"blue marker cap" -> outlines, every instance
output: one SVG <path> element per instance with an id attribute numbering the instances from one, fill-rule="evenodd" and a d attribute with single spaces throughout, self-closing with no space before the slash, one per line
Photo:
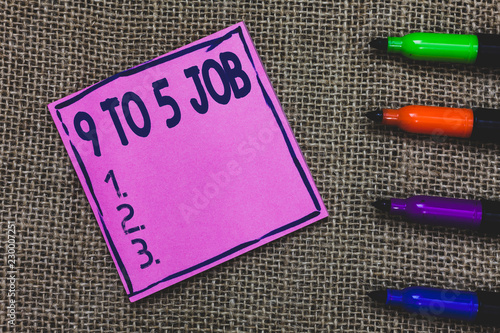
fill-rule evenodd
<path id="1" fill-rule="evenodd" d="M 473 292 L 453 290 L 446 290 L 437 288 L 417 287 L 410 287 L 402 290 L 388 289 L 387 294 L 386 304 L 401 307 L 408 311 L 426 316 L 433 316 L 457 319 L 470 321 L 474 321 L 477 317 L 479 306 L 478 298 L 477 294 Z"/>
<path id="2" fill-rule="evenodd" d="M 400 307 L 410 312 L 426 316 L 433 316 L 471 321 L 478 323 L 498 326 L 500 323 L 500 293 L 484 291 L 473 292 L 422 287 L 410 287 L 402 290 L 390 289 L 371 292 L 369 295 L 373 300 L 387 305 Z"/>

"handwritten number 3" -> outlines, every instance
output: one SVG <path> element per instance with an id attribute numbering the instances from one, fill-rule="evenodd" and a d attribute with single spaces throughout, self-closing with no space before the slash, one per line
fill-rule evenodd
<path id="1" fill-rule="evenodd" d="M 131 241 L 133 245 L 134 244 L 138 243 L 142 245 L 142 249 L 137 252 L 139 255 L 143 255 L 143 254 L 147 255 L 148 259 L 149 260 L 145 263 L 140 265 L 141 269 L 144 269 L 148 267 L 152 264 L 153 260 L 153 256 L 152 255 L 147 249 L 147 245 L 145 241 L 141 239 L 135 239 Z"/>

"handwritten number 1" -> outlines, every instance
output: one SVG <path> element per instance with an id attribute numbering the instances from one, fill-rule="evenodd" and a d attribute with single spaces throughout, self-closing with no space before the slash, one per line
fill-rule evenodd
<path id="1" fill-rule="evenodd" d="M 118 186 L 115 175 L 114 174 L 113 170 L 110 170 L 107 175 L 105 179 L 105 182 L 108 183 L 111 178 L 114 187 L 116 191 L 119 198 L 121 197 L 121 193 Z"/>

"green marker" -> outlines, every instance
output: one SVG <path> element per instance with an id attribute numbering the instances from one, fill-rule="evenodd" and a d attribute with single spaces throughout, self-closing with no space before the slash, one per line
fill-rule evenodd
<path id="1" fill-rule="evenodd" d="M 500 67 L 500 35 L 477 34 L 475 35 L 470 34 L 466 35 L 431 33 L 413 33 L 400 37 L 377 38 L 370 43 L 370 46 L 391 53 L 399 53 L 409 58 L 417 60 L 449 62 L 457 63 L 474 64 L 481 66 Z"/>

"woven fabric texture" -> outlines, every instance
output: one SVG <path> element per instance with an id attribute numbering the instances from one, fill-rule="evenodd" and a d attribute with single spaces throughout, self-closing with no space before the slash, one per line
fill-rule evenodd
<path id="1" fill-rule="evenodd" d="M 500 2 L 489 0 L 451 1 L 360 1 L 193 1 L 0 1 L 0 7 L 0 186 L 0 255 L 0 331 L 43 332 L 277 331 L 287 332 L 495 332 L 492 328 L 421 317 L 379 307 L 366 296 L 369 291 L 386 287 L 399 288 L 417 284 L 444 288 L 500 290 L 500 244 L 496 237 L 478 233 L 413 225 L 377 212 L 368 204 L 378 197 L 424 194 L 466 198 L 499 199 L 500 166 L 499 145 L 409 134 L 375 126 L 363 114 L 379 106 L 397 108 L 409 104 L 500 107 L 500 70 L 460 65 L 420 63 L 373 52 L 367 45 L 372 38 L 418 31 L 457 33 L 500 33 Z M 331 216 L 323 220 L 133 304 L 129 302 L 102 235 L 48 111 L 47 104 L 108 77 L 241 21 L 245 21 Z M 15 327 L 8 326 L 9 270 L 7 253 L 8 225 L 15 225 Z"/>

